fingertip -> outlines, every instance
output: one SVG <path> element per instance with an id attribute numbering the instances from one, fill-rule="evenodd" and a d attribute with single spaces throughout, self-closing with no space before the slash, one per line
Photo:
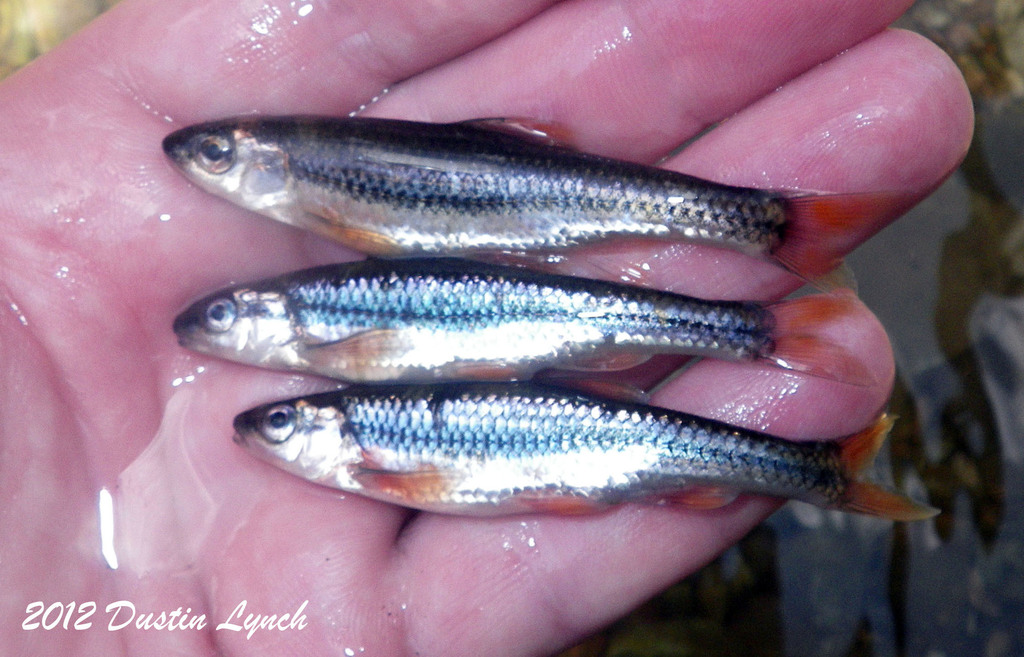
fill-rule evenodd
<path id="1" fill-rule="evenodd" d="M 931 97 L 936 105 L 934 119 L 940 122 L 936 130 L 945 134 L 949 140 L 952 163 L 949 167 L 949 173 L 958 166 L 970 146 L 974 130 L 974 105 L 969 88 L 962 72 L 947 52 L 921 34 L 900 28 L 892 28 L 885 33 L 886 38 L 891 39 L 894 46 L 901 46 L 905 53 L 904 62 L 912 72 L 930 72 L 925 78 L 930 79 L 934 93 Z"/>
<path id="2" fill-rule="evenodd" d="M 684 150 L 671 165 L 692 174 L 725 183 L 779 189 L 840 192 L 908 191 L 921 197 L 936 187 L 961 161 L 970 142 L 973 125 L 973 110 L 964 80 L 948 56 L 925 38 L 902 30 L 886 30 L 812 69 L 738 113 Z"/>

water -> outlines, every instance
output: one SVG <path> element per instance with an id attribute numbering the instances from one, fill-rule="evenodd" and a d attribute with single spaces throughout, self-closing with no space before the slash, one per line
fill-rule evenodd
<path id="1" fill-rule="evenodd" d="M 567 652 L 573 655 L 921 656 L 982 655 L 996 657 L 1024 654 L 1024 514 L 1016 513 L 1024 496 L 1024 224 L 1020 212 L 1024 199 L 1024 7 L 1022 0 L 926 0 L 917 3 L 900 24 L 924 34 L 947 49 L 963 71 L 974 96 L 978 118 L 975 138 L 964 165 L 932 196 L 849 258 L 859 281 L 861 298 L 880 316 L 893 341 L 899 372 L 891 409 L 901 417 L 891 441 L 891 453 L 879 463 L 880 478 L 891 471 L 896 484 L 944 511 L 935 522 L 898 525 L 790 504 L 722 557 L 610 628 Z M 2 0 L 0 27 L 0 76 L 56 43 L 110 2 Z M 11 15 L 29 19 L 34 28 L 16 33 Z M 70 281 L 74 271 L 62 265 L 54 275 Z"/>
<path id="2" fill-rule="evenodd" d="M 51 49 L 107 7 L 112 6 L 117 0 L 1 0 L 0 5 L 0 77 L 5 76 L 39 55 Z"/>

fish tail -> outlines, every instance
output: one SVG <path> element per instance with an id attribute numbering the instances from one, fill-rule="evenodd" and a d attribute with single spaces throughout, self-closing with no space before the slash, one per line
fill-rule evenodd
<path id="1" fill-rule="evenodd" d="M 905 496 L 859 478 L 865 469 L 870 466 L 887 437 L 894 423 L 895 418 L 883 413 L 872 426 L 845 439 L 840 445 L 840 466 L 848 482 L 841 498 L 835 507 L 841 510 L 857 512 L 898 521 L 924 520 L 933 517 L 940 512 L 935 508 L 917 503 Z"/>
<path id="2" fill-rule="evenodd" d="M 909 194 L 894 192 L 869 192 L 844 194 L 804 194 L 786 199 L 786 221 L 782 242 L 773 252 L 773 257 L 789 270 L 808 281 L 817 281 L 840 265 L 844 255 L 913 205 L 913 198 Z"/>
<path id="3" fill-rule="evenodd" d="M 849 316 L 858 310 L 860 303 L 853 293 L 834 293 L 825 295 L 812 295 L 784 301 L 770 307 L 775 323 L 772 335 L 773 349 L 764 358 L 778 366 L 816 376 L 859 386 L 870 386 L 878 382 L 872 371 L 852 353 L 844 347 L 813 333 L 814 328 Z"/>

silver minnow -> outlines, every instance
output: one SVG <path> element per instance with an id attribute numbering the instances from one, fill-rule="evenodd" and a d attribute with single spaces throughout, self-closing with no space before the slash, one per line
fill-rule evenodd
<path id="1" fill-rule="evenodd" d="M 870 384 L 870 372 L 843 348 L 813 334 L 818 322 L 853 311 L 854 297 L 840 294 L 809 296 L 768 306 L 751 302 L 709 301 L 617 283 L 534 272 L 525 269 L 447 258 L 412 258 L 353 262 L 310 269 L 220 290 L 195 302 L 174 321 L 174 329 L 183 347 L 254 365 L 318 374 L 352 382 L 422 382 L 452 380 L 507 380 L 528 378 L 541 369 L 620 369 L 641 363 L 654 354 L 682 354 L 742 361 L 762 360 L 784 367 L 851 383 Z"/>
<path id="2" fill-rule="evenodd" d="M 887 436 L 891 423 L 885 416 L 860 433 L 831 442 L 795 442 L 666 409 L 584 396 L 559 389 L 526 384 L 476 384 L 427 386 L 359 386 L 260 406 L 239 415 L 235 421 L 236 441 L 279 468 L 310 481 L 416 509 L 463 515 L 492 515 L 531 512 L 581 513 L 628 502 L 671 503 L 707 508 L 725 505 L 741 492 L 797 499 L 828 508 L 906 520 L 930 518 L 936 511 L 858 477 Z"/>
<path id="3" fill-rule="evenodd" d="M 735 187 L 706 181 L 661 168 L 581 152 L 554 136 L 561 128 L 519 120 L 490 119 L 441 124 L 372 118 L 250 117 L 233 118 L 187 127 L 165 137 L 162 147 L 176 166 L 196 184 L 241 206 L 287 223 L 316 231 L 369 254 L 389 256 L 424 254 L 456 255 L 470 252 L 552 250 L 616 238 L 651 238 L 709 243 L 776 260 L 806 278 L 816 278 L 833 269 L 850 245 L 851 225 L 882 224 L 875 215 L 895 216 L 902 200 L 893 194 L 800 194 Z"/>

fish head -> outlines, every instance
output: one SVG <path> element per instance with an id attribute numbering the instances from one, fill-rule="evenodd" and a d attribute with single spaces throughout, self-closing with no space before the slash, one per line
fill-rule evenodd
<path id="1" fill-rule="evenodd" d="M 235 442 L 276 467 L 308 480 L 336 487 L 350 487 L 344 480 L 350 466 L 359 461 L 360 450 L 349 432 L 342 412 L 332 404 L 317 404 L 315 396 L 262 405 L 240 414 L 234 420 Z"/>
<path id="2" fill-rule="evenodd" d="M 260 122 L 229 119 L 185 127 L 166 136 L 162 144 L 164 151 L 178 169 L 195 184 L 210 192 L 251 210 L 274 216 L 275 208 L 288 205 L 292 197 L 286 151 L 273 135 L 273 131 L 264 128 Z"/>
<path id="3" fill-rule="evenodd" d="M 263 291 L 246 288 L 229 288 L 212 294 L 197 301 L 176 317 L 172 327 L 181 345 L 189 349 L 244 363 L 288 370 L 302 365 L 299 340 L 301 335 L 284 294 L 274 291 Z"/>

